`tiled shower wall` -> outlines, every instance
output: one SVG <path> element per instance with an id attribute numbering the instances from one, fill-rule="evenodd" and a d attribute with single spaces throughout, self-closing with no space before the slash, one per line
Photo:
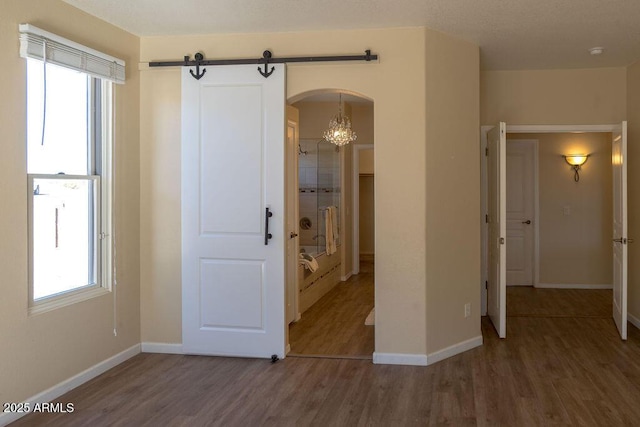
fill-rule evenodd
<path id="1" fill-rule="evenodd" d="M 313 139 L 300 139 L 301 153 L 299 157 L 299 212 L 300 218 L 308 218 L 311 222 L 311 226 L 307 231 L 300 227 L 300 246 L 317 246 L 316 252 L 323 252 L 325 245 L 325 225 L 322 208 L 332 205 L 338 207 L 338 213 L 340 208 L 340 155 L 335 146 L 323 140 Z"/>

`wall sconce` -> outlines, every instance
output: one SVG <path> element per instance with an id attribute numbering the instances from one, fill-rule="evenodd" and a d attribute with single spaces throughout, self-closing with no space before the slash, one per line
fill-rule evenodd
<path id="1" fill-rule="evenodd" d="M 578 182 L 580 178 L 579 175 L 579 171 L 584 163 L 588 160 L 589 154 L 573 154 L 569 155 L 563 155 L 566 162 L 571 165 L 575 172 L 574 177 L 574 181 Z"/>

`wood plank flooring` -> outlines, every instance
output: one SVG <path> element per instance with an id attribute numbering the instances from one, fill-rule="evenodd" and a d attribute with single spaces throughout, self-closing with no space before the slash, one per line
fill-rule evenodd
<path id="1" fill-rule="evenodd" d="M 507 290 L 507 317 L 601 317 L 610 318 L 612 314 L 612 289 L 596 290 L 554 289 L 547 289 L 530 287 L 510 286 Z"/>
<path id="2" fill-rule="evenodd" d="M 291 347 L 290 356 L 301 355 L 307 356 L 318 355 L 371 359 L 374 349 L 374 326 L 364 325 L 365 320 L 374 306 L 374 267 L 372 261 L 362 261 L 360 273 L 337 285 L 303 314 L 301 320 L 290 325 L 289 332 L 289 339 Z"/>
<path id="3" fill-rule="evenodd" d="M 258 426 L 263 425 L 286 426 L 367 426 L 441 425 L 470 426 L 539 426 L 558 425 L 603 426 L 638 426 L 640 417 L 640 331 L 630 325 L 628 342 L 621 342 L 612 319 L 600 317 L 516 317 L 508 319 L 508 338 L 500 341 L 487 318 L 481 320 L 485 345 L 427 367 L 376 365 L 367 360 L 304 358 L 287 358 L 274 364 L 264 360 L 152 354 L 141 354 L 61 397 L 58 402 L 74 402 L 76 411 L 70 414 L 32 414 L 16 422 L 15 426 Z"/>

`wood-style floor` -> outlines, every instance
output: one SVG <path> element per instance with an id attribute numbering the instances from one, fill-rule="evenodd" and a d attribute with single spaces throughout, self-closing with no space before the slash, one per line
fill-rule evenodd
<path id="1" fill-rule="evenodd" d="M 289 332 L 289 340 L 291 347 L 290 356 L 301 355 L 317 355 L 371 359 L 374 351 L 374 326 L 364 325 L 365 320 L 374 306 L 374 266 L 372 260 L 360 262 L 360 273 L 337 285 L 304 313 L 299 321 L 290 325 Z"/>
<path id="2" fill-rule="evenodd" d="M 545 289 L 529 287 L 513 286 L 515 287 L 507 287 L 507 317 L 601 317 L 610 318 L 612 314 L 612 289 L 596 290 L 556 289 Z"/>
<path id="3" fill-rule="evenodd" d="M 171 355 L 141 354 L 61 397 L 58 402 L 74 402 L 76 410 L 71 414 L 33 414 L 18 421 L 16 426 L 192 426 L 209 425 L 232 426 L 292 426 L 439 425 L 472 426 L 478 425 L 525 426 L 569 425 L 584 426 L 638 426 L 640 421 L 640 331 L 631 325 L 627 343 L 620 340 L 613 322 L 609 317 L 565 317 L 516 316 L 508 318 L 508 339 L 499 340 L 487 318 L 482 319 L 484 345 L 427 367 L 376 365 L 367 360 L 304 358 L 287 358 L 274 364 L 261 360 Z"/>

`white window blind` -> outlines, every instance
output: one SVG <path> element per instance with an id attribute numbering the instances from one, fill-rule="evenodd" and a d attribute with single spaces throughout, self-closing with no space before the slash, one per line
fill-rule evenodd
<path id="1" fill-rule="evenodd" d="M 26 58 L 34 58 L 88 74 L 94 77 L 111 81 L 115 83 L 123 84 L 125 80 L 125 62 L 121 60 L 48 32 L 29 24 L 20 24 L 20 56 Z M 46 58 L 44 53 L 46 50 Z"/>

